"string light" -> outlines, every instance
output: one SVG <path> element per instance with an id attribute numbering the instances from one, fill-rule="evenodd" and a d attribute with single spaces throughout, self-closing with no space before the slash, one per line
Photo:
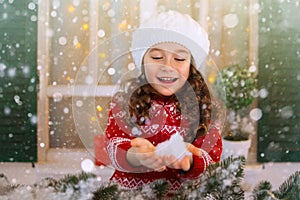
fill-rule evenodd
<path id="1" fill-rule="evenodd" d="M 212 84 L 213 83 L 215 82 L 216 78 L 216 74 L 215 73 L 211 73 L 208 78 L 208 82 Z"/>
<path id="2" fill-rule="evenodd" d="M 96 118 L 93 116 L 91 116 L 91 121 L 96 121 Z"/>
<path id="3" fill-rule="evenodd" d="M 106 54 L 105 53 L 101 53 L 99 54 L 100 58 L 105 58 L 106 56 Z"/>
<path id="4" fill-rule="evenodd" d="M 71 13 L 72 13 L 76 10 L 75 9 L 72 5 L 68 7 L 68 11 Z"/>
<path id="5" fill-rule="evenodd" d="M 100 113 L 103 109 L 99 104 L 97 107 L 97 109 Z"/>
<path id="6" fill-rule="evenodd" d="M 246 29 L 246 32 L 249 33 L 250 31 L 249 25 Z"/>
<path id="7" fill-rule="evenodd" d="M 88 30 L 89 26 L 88 24 L 83 24 L 82 27 L 83 30 Z"/>
<path id="8" fill-rule="evenodd" d="M 127 21 L 125 20 L 123 20 L 119 25 L 119 29 L 122 30 L 126 30 L 128 27 Z"/>
<path id="9" fill-rule="evenodd" d="M 75 48 L 81 48 L 81 43 L 78 42 L 75 46 Z"/>

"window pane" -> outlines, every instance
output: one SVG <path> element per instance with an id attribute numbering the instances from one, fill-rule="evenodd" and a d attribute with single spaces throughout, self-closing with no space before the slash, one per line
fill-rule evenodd
<path id="1" fill-rule="evenodd" d="M 129 76 L 127 72 L 131 62 L 131 57 L 129 53 L 130 41 L 127 39 L 131 36 L 124 37 L 125 34 L 117 40 L 112 39 L 116 35 L 126 32 L 129 32 L 138 26 L 139 1 L 105 1 L 101 0 L 97 1 L 59 0 L 51 0 L 49 6 L 49 28 L 47 31 L 49 42 L 49 84 L 52 95 L 49 105 L 50 147 L 81 148 L 86 145 L 92 146 L 92 138 L 93 134 L 98 134 L 99 127 L 93 131 L 93 127 L 84 127 L 85 123 L 81 123 L 74 116 L 74 110 L 72 110 L 72 97 L 70 97 L 72 86 L 92 85 L 96 84 L 99 86 L 110 84 L 119 84 L 119 80 Z M 102 98 L 93 97 L 94 94 L 89 94 L 90 102 L 85 99 L 83 102 L 90 105 L 83 105 L 88 107 L 95 106 L 94 110 L 98 112 L 98 116 L 93 116 L 93 113 L 89 113 L 88 117 L 93 119 L 82 119 L 86 122 L 88 120 L 99 120 L 100 129 L 105 130 L 107 118 L 107 110 L 110 97 Z M 84 98 L 86 90 L 83 89 L 76 92 Z M 80 138 L 81 132 L 88 132 L 88 137 Z M 82 128 L 76 129 L 75 120 L 77 125 Z M 93 121 L 92 126 L 99 121 Z M 91 105 L 94 103 L 98 105 Z"/>
<path id="2" fill-rule="evenodd" d="M 50 19 L 49 21 L 50 27 L 47 31 L 50 38 L 50 51 L 49 49 L 50 57 L 50 85 L 66 85 L 72 83 L 79 67 L 84 58 L 89 54 L 89 19 L 89 1 L 83 1 L 63 0 L 65 1 L 52 0 L 50 6 L 49 12 Z"/>
<path id="3" fill-rule="evenodd" d="M 87 147 L 91 148 L 93 145 L 93 136 L 96 134 L 100 134 L 98 125 L 101 127 L 100 129 L 105 130 L 107 122 L 107 112 L 109 105 L 110 97 L 100 98 L 92 97 L 84 102 L 91 102 L 90 106 L 95 106 L 95 116 L 93 115 L 86 119 L 83 112 L 83 116 L 81 120 L 89 120 L 92 122 L 97 120 L 97 123 L 90 123 L 95 127 L 79 127 L 79 130 L 75 125 L 74 116 L 72 110 L 72 98 L 60 98 L 50 99 L 50 119 L 49 123 L 50 131 L 50 148 L 82 148 Z M 76 106 L 81 106 L 79 101 Z M 80 126 L 80 121 L 75 123 Z"/>

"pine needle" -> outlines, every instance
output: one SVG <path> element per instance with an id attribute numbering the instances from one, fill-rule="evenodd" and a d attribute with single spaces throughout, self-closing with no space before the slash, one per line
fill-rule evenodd
<path id="1" fill-rule="evenodd" d="M 167 181 L 166 181 L 161 180 L 157 181 L 152 184 L 152 188 L 155 192 L 156 195 L 158 199 L 162 199 L 168 192 L 168 189 L 169 185 Z"/>
<path id="2" fill-rule="evenodd" d="M 295 173 L 291 175 L 288 179 L 281 184 L 278 191 L 276 192 L 275 193 L 276 196 L 281 199 L 300 199 L 300 171 L 296 171 Z"/>
<path id="3" fill-rule="evenodd" d="M 95 174 L 82 172 L 81 173 L 76 175 L 72 175 L 68 174 L 66 175 L 61 179 L 57 181 L 53 180 L 55 181 L 50 182 L 55 189 L 56 191 L 65 192 L 68 187 L 72 187 L 74 190 L 78 190 L 78 188 L 77 186 L 80 181 L 85 181 L 89 178 L 93 178 L 97 176 Z"/>
<path id="4" fill-rule="evenodd" d="M 115 185 L 110 185 L 106 187 L 103 186 L 98 189 L 98 190 L 93 193 L 94 195 L 93 199 L 91 200 L 113 200 L 118 198 L 116 197 L 118 192 L 118 185 L 114 184 Z"/>
<path id="5" fill-rule="evenodd" d="M 254 187 L 252 196 L 256 199 L 260 200 L 264 199 L 268 196 L 270 196 L 270 192 L 272 188 L 272 186 L 270 182 L 268 181 L 261 181 L 258 185 Z"/>

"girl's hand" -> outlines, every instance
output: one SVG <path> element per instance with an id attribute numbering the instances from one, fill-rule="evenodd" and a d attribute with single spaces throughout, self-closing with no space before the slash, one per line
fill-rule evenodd
<path id="1" fill-rule="evenodd" d="M 156 171 L 164 171 L 166 168 L 163 163 L 162 158 L 156 155 L 155 152 L 155 147 L 149 140 L 142 138 L 136 138 L 131 141 L 131 146 L 132 146 L 128 151 L 127 155 L 127 159 L 131 165 L 136 166 L 143 166 L 154 169 Z"/>
<path id="2" fill-rule="evenodd" d="M 201 157 L 199 156 L 202 156 L 202 152 L 200 148 L 198 148 L 192 144 L 188 143 L 186 143 L 186 147 L 188 151 L 190 151 L 193 155 Z"/>
<path id="3" fill-rule="evenodd" d="M 191 152 L 193 154 L 190 156 L 188 155 L 184 156 L 181 160 L 177 159 L 173 156 L 164 156 L 163 159 L 166 166 L 170 168 L 177 169 L 181 169 L 185 171 L 188 171 L 190 168 L 193 162 L 193 157 L 192 155 L 201 156 L 202 156 L 202 153 L 200 149 L 189 143 L 186 143 L 187 150 Z"/>
<path id="4" fill-rule="evenodd" d="M 170 156 L 163 156 L 163 159 L 166 166 L 173 169 L 181 169 L 185 171 L 187 171 L 189 170 L 193 160 L 193 157 L 188 155 L 184 156 L 181 160 L 177 159 L 172 155 Z"/>

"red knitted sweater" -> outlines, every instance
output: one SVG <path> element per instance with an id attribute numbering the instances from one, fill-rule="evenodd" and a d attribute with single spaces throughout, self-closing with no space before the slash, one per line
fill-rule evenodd
<path id="1" fill-rule="evenodd" d="M 126 160 L 126 152 L 131 147 L 130 144 L 131 140 L 136 137 L 143 137 L 149 140 L 154 146 L 169 139 L 174 134 L 178 132 L 184 137 L 187 131 L 188 123 L 183 120 L 180 114 L 176 110 L 175 103 L 161 98 L 156 98 L 151 101 L 151 107 L 149 113 L 151 120 L 144 125 L 140 127 L 140 132 L 136 129 L 131 129 L 126 123 L 125 117 L 126 111 L 121 110 L 119 106 L 115 103 L 111 103 L 111 107 L 109 115 L 108 125 L 106 131 L 106 149 L 115 171 L 111 178 L 112 181 L 116 181 L 125 188 L 132 188 L 146 184 L 148 184 L 156 180 L 161 179 L 168 181 L 170 192 L 178 190 L 182 182 L 186 179 L 198 178 L 209 165 L 214 162 L 219 162 L 222 150 L 222 140 L 218 128 L 211 126 L 207 134 L 203 136 L 196 138 L 193 143 L 196 147 L 201 148 L 203 157 L 193 155 L 193 165 L 189 171 L 178 170 L 169 168 L 162 172 L 156 172 L 146 167 L 132 167 Z"/>

